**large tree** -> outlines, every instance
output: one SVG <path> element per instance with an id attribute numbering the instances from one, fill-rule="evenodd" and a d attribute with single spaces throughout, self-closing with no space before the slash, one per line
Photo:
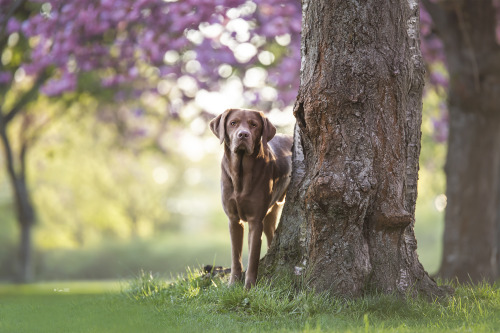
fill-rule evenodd
<path id="1" fill-rule="evenodd" d="M 426 295 L 440 295 L 446 293 L 428 275 L 419 262 L 416 252 L 416 242 L 413 229 L 417 187 L 424 68 L 419 45 L 419 6 L 417 1 L 313 1 L 303 0 L 301 84 L 294 111 L 297 122 L 294 137 L 292 178 L 277 235 L 261 266 L 265 276 L 280 273 L 302 275 L 318 290 L 328 290 L 336 294 L 357 296 L 371 290 L 401 293 L 420 292 Z"/>
<path id="2" fill-rule="evenodd" d="M 490 0 L 437 1 L 424 0 L 423 2 L 433 21 L 438 35 L 442 41 L 446 57 L 446 63 L 450 77 L 448 98 L 449 122 L 448 152 L 445 169 L 447 177 L 447 206 L 445 218 L 444 247 L 440 274 L 446 278 L 457 278 L 463 282 L 486 280 L 495 281 L 500 275 L 500 98 L 500 32 L 497 21 L 500 11 L 500 5 Z"/>

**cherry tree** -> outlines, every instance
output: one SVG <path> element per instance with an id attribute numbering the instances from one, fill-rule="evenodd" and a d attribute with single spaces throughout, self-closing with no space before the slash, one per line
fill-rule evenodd
<path id="1" fill-rule="evenodd" d="M 175 117 L 188 102 L 201 98 L 202 110 L 218 111 L 210 108 L 210 94 L 221 89 L 230 78 L 237 79 L 244 90 L 242 102 L 263 108 L 284 107 L 292 103 L 298 87 L 300 12 L 299 2 L 263 1 L 247 2 L 240 0 L 198 0 L 176 1 L 144 0 L 46 1 L 0 0 L 0 47 L 2 59 L 0 66 L 0 132 L 8 174 L 11 181 L 18 222 L 21 230 L 20 249 L 20 282 L 32 278 L 31 239 L 32 226 L 35 222 L 35 209 L 31 200 L 26 171 L 27 153 L 43 127 L 49 121 L 43 110 L 38 110 L 36 101 L 43 97 L 55 101 L 83 93 L 100 94 L 108 90 L 114 97 L 115 109 L 132 105 L 138 96 L 149 96 L 165 108 L 156 111 L 162 117 L 161 124 L 171 117 Z M 20 140 L 14 139 L 9 129 L 13 123 L 21 123 Z M 134 116 L 139 117 L 143 112 L 134 108 L 128 111 Z"/>

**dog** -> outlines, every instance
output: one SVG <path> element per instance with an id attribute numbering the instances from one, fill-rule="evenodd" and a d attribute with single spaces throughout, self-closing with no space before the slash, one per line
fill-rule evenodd
<path id="1" fill-rule="evenodd" d="M 245 276 L 245 288 L 249 289 L 256 284 L 262 239 L 262 232 L 266 235 L 268 248 L 270 247 L 276 227 L 276 223 L 284 203 L 287 189 L 290 181 L 292 137 L 287 135 L 276 134 L 276 128 L 262 112 L 248 109 L 228 109 L 209 123 L 210 127 L 213 133 L 220 139 L 220 144 L 224 143 L 224 153 L 221 165 L 221 191 L 223 208 L 229 220 L 229 228 L 231 240 L 231 271 L 229 283 L 231 285 L 242 278 L 242 253 L 244 230 L 244 222 L 248 222 L 249 230 L 249 255 L 247 269 Z"/>

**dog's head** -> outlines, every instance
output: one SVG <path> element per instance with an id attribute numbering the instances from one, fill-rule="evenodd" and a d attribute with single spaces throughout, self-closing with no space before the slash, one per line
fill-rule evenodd
<path id="1" fill-rule="evenodd" d="M 221 143 L 225 141 L 232 153 L 243 152 L 248 155 L 252 155 L 260 142 L 262 142 L 263 147 L 267 147 L 267 143 L 276 135 L 276 128 L 272 124 L 265 116 L 263 112 L 259 111 L 244 109 L 229 109 L 210 122 L 210 127 L 214 134 L 219 138 Z"/>

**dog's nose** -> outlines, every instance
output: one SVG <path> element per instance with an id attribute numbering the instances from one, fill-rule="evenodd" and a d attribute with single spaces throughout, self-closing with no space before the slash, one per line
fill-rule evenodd
<path id="1" fill-rule="evenodd" d="M 248 138 L 250 134 L 248 131 L 242 130 L 237 133 L 237 136 L 239 139 Z"/>

